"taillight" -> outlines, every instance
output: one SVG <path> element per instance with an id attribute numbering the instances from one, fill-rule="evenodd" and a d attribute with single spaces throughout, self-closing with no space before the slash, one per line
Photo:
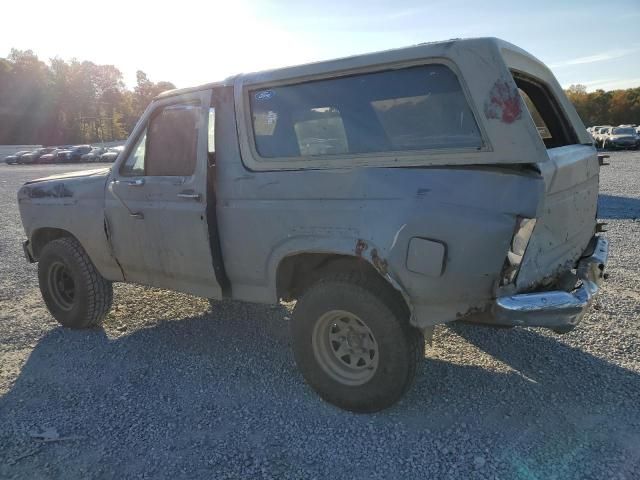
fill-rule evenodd
<path id="1" fill-rule="evenodd" d="M 509 250 L 506 257 L 502 272 L 500 285 L 503 286 L 513 283 L 516 278 L 527 247 L 536 223 L 536 219 L 517 217 Z"/>

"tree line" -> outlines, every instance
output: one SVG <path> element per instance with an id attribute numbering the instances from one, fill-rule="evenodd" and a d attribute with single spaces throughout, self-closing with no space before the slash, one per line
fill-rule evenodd
<path id="1" fill-rule="evenodd" d="M 38 144 L 49 145 L 90 143 L 125 139 L 152 98 L 161 92 L 175 87 L 172 83 L 165 81 L 153 83 L 142 70 L 136 73 L 136 84 L 132 90 L 126 88 L 122 73 L 114 65 L 100 65 L 87 61 L 52 59 L 47 63 L 41 60 L 30 50 L 20 50 L 12 49 L 7 58 L 0 58 L 0 144 Z M 623 90 L 587 92 L 585 85 L 572 85 L 565 91 L 586 125 L 640 124 L 640 87 Z"/>
<path id="2" fill-rule="evenodd" d="M 640 87 L 623 90 L 605 91 L 600 89 L 593 92 L 587 92 L 585 85 L 571 85 L 566 91 L 567 95 L 574 105 L 578 113 L 586 126 L 631 124 L 640 125 Z"/>
<path id="3" fill-rule="evenodd" d="M 12 49 L 7 58 L 0 58 L 0 144 L 35 144 L 52 145 L 102 142 L 125 139 L 152 98 L 161 92 L 175 87 L 172 83 L 164 81 L 153 83 L 142 70 L 136 73 L 136 84 L 132 90 L 126 89 L 121 71 L 111 65 L 98 65 L 92 62 L 73 60 L 68 62 L 55 57 L 47 63 L 41 60 L 30 50 L 20 50 Z"/>

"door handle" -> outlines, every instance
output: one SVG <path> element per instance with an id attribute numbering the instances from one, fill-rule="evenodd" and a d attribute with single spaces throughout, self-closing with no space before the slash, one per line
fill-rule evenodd
<path id="1" fill-rule="evenodd" d="M 197 193 L 183 192 L 177 193 L 177 197 L 186 199 L 190 199 L 194 200 L 199 201 L 201 197 L 201 195 Z"/>
<path id="2" fill-rule="evenodd" d="M 142 186 L 146 183 L 145 182 L 144 178 L 139 178 L 132 180 L 124 182 L 129 186 Z"/>
<path id="3" fill-rule="evenodd" d="M 118 179 L 112 180 L 111 184 L 124 184 L 130 186 L 142 186 L 146 183 L 144 178 L 135 178 L 137 179 L 129 180 L 122 180 Z"/>

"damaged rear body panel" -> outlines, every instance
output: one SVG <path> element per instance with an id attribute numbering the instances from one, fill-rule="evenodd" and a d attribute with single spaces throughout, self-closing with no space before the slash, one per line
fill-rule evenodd
<path id="1" fill-rule="evenodd" d="M 550 161 L 540 166 L 545 184 L 545 194 L 540 206 L 536 224 L 516 282 L 517 291 L 526 291 L 538 287 L 553 284 L 559 275 L 574 267 L 595 233 L 595 228 L 599 175 L 598 155 L 588 146 L 575 145 L 549 150 Z"/>
<path id="2" fill-rule="evenodd" d="M 548 68 L 523 50 L 495 38 L 429 44 L 360 57 L 238 77 L 234 81 L 235 111 L 241 149 L 221 158 L 220 170 L 235 181 L 221 185 L 221 197 L 229 199 L 220 210 L 222 238 L 229 273 L 241 294 L 248 283 L 247 298 L 259 291 L 272 298 L 276 289 L 269 282 L 284 257 L 306 251 L 354 255 L 372 264 L 408 300 L 414 325 L 421 327 L 492 312 L 495 301 L 505 295 L 558 287 L 571 290 L 576 284 L 575 270 L 595 232 L 599 168 L 595 150 L 577 114 Z M 302 124 L 295 124 L 300 149 L 273 148 L 269 141 L 278 134 L 279 123 L 327 115 L 327 128 L 334 132 L 339 117 L 351 143 L 360 140 L 350 132 L 351 106 L 357 104 L 360 124 L 366 123 L 363 111 L 384 101 L 366 96 L 367 81 L 376 85 L 376 93 L 385 90 L 384 82 L 366 76 L 407 70 L 421 64 L 429 66 L 430 78 L 438 78 L 444 67 L 455 73 L 469 110 L 455 103 L 462 127 L 471 113 L 481 139 L 475 148 L 438 148 L 415 151 L 412 143 L 402 151 L 393 151 L 376 137 L 371 139 L 373 153 L 363 154 L 349 143 L 327 139 L 326 151 L 316 147 L 319 133 L 306 144 L 301 140 Z M 272 208 L 277 211 L 277 227 L 262 226 L 261 233 L 267 241 L 255 251 L 243 251 L 242 258 L 234 258 L 233 239 L 248 235 Z M 527 235 L 516 264 L 506 265 L 519 225 L 528 225 Z M 324 94 L 330 76 L 338 88 L 348 89 L 350 80 L 360 82 L 347 101 L 335 93 Z M 433 86 L 430 96 L 433 108 L 437 108 L 439 94 L 454 95 L 452 88 Z M 399 95 L 419 103 L 421 92 L 410 83 Z M 315 115 L 303 117 L 302 109 L 312 110 Z M 270 258 L 263 269 L 259 263 L 263 257 Z M 448 123 L 444 112 L 438 121 Z M 391 110 L 404 100 L 394 100 Z"/>

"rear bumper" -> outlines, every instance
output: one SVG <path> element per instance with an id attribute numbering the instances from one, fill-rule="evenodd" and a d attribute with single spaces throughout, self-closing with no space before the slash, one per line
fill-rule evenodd
<path id="1" fill-rule="evenodd" d="M 608 240 L 602 236 L 595 236 L 593 243 L 593 252 L 581 259 L 578 264 L 576 273 L 581 282 L 580 286 L 571 292 L 559 290 L 534 293 L 519 294 L 496 298 L 492 311 L 494 318 L 492 323 L 510 326 L 521 326 L 544 327 L 567 332 L 579 323 L 595 295 L 604 276 L 608 255 Z"/>

